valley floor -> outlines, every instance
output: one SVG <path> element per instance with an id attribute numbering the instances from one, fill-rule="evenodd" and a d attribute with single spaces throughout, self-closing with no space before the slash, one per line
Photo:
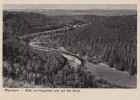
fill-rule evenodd
<path id="1" fill-rule="evenodd" d="M 89 71 L 97 77 L 97 78 L 105 80 L 114 85 L 128 88 L 136 88 L 137 83 L 136 76 L 131 76 L 127 73 L 120 71 L 119 71 L 108 66 L 103 63 L 95 64 L 90 63 L 87 61 L 86 60 L 85 65 L 86 67 L 88 71 Z M 62 47 L 56 48 L 58 49 L 50 48 L 48 49 L 50 50 L 47 50 L 47 47 L 44 47 L 36 44 L 36 42 L 31 42 L 30 45 L 31 46 L 35 49 L 42 50 L 40 51 L 50 51 L 54 50 L 60 52 L 66 59 L 67 57 L 67 59 L 71 65 L 71 66 L 76 67 L 76 66 L 81 64 L 82 60 L 81 62 L 80 60 L 69 53 Z M 62 53 L 65 52 L 69 54 Z M 85 58 L 80 57 L 83 59 Z"/>

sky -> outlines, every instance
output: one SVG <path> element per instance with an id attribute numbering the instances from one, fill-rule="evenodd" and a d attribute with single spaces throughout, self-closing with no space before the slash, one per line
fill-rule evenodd
<path id="1" fill-rule="evenodd" d="M 135 5 L 99 5 L 95 4 L 97 5 L 93 4 L 31 4 L 33 5 L 29 4 L 7 4 L 3 5 L 3 8 L 6 9 L 96 9 L 111 10 L 137 10 L 137 6 Z"/>

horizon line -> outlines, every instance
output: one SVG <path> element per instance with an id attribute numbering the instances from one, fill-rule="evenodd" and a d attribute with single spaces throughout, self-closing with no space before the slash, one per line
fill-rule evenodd
<path id="1" fill-rule="evenodd" d="M 41 9 L 58 9 L 62 10 L 60 9 L 69 10 L 86 10 L 91 9 L 106 10 L 137 10 L 137 5 L 128 5 L 122 4 L 124 5 L 119 5 L 111 4 L 113 5 L 107 4 L 109 5 L 90 4 L 4 4 L 3 6 L 3 10 L 4 9 L 8 10 L 13 9 L 17 10 L 24 9 L 38 10 Z"/>

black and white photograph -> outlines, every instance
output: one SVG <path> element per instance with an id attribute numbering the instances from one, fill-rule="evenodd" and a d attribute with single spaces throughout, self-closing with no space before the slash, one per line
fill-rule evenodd
<path id="1" fill-rule="evenodd" d="M 3 52 L 3 65 L 2 70 L 3 88 L 64 88 L 107 89 L 109 88 L 114 89 L 118 88 L 129 89 L 137 89 L 137 5 L 133 4 L 75 4 L 3 4 L 3 22 L 2 20 L 3 28 Z"/>

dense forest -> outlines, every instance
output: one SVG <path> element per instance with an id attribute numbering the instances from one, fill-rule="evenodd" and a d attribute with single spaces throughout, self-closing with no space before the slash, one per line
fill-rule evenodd
<path id="1" fill-rule="evenodd" d="M 37 50 L 35 50 L 29 46 L 28 45 L 26 41 L 19 40 L 19 36 L 25 35 L 26 34 L 30 34 L 38 31 L 38 27 L 43 27 L 50 24 L 49 29 L 48 27 L 44 30 L 50 30 L 50 25 L 53 30 L 54 26 L 53 25 L 57 26 L 62 26 L 58 24 L 64 24 L 68 23 L 63 20 L 67 21 L 67 17 L 63 16 L 62 20 L 57 20 L 61 18 L 60 17 L 56 17 L 56 21 L 54 18 L 50 17 L 42 15 L 36 13 L 14 12 L 4 12 L 3 23 L 3 75 L 3 82 L 4 82 L 3 86 L 6 87 L 72 87 L 76 88 L 76 87 L 80 88 L 99 87 L 116 87 L 103 80 L 95 80 L 95 76 L 90 73 L 90 72 L 86 71 L 85 66 L 80 66 L 75 69 L 71 66 L 68 63 L 66 58 L 65 58 L 57 52 L 41 52 Z M 75 21 L 74 20 L 70 21 L 69 19 L 69 23 L 70 24 L 77 22 L 77 23 L 81 23 L 79 20 Z M 59 22 L 62 21 L 62 23 Z"/>
<path id="2" fill-rule="evenodd" d="M 70 52 L 72 52 L 76 54 L 80 54 L 80 56 L 86 56 L 88 57 L 88 61 L 94 63 L 104 62 L 108 64 L 109 66 L 117 69 L 121 71 L 128 71 L 131 75 L 135 75 L 137 72 L 137 24 L 137 17 L 136 15 L 126 16 L 99 16 L 88 15 L 84 16 L 79 16 L 79 20 L 80 18 L 86 22 L 90 22 L 91 23 L 87 26 L 82 28 L 78 28 L 74 30 L 67 32 L 63 34 L 56 37 L 60 38 L 59 43 L 66 48 Z"/>
<path id="3" fill-rule="evenodd" d="M 6 35 L 10 30 L 10 34 L 14 35 L 21 36 L 25 34 L 32 34 L 32 33 L 44 31 L 51 30 L 66 26 L 67 25 L 72 25 L 78 23 L 80 24 L 83 23 L 83 22 L 77 19 L 73 16 L 49 16 L 37 13 L 29 12 L 18 12 L 14 11 L 10 12 L 4 11 L 3 14 L 4 18 L 3 16 L 4 28 L 3 30 L 5 31 L 5 35 L 3 36 L 8 36 Z"/>
<path id="4" fill-rule="evenodd" d="M 4 79 L 3 77 L 4 83 L 4 87 L 12 87 L 16 88 L 21 87 L 51 87 L 56 88 L 60 87 L 67 88 L 65 87 L 78 88 L 102 88 L 100 87 L 108 88 L 113 87 L 111 88 L 118 87 L 120 86 L 113 85 L 104 80 L 100 79 L 96 80 L 94 75 L 90 73 L 90 72 L 86 70 L 85 66 L 78 66 L 76 69 L 68 64 L 66 57 L 65 59 L 63 56 L 56 52 L 41 52 L 37 50 L 32 49 L 31 47 L 27 46 L 26 42 L 22 41 L 21 42 L 17 39 L 13 37 L 12 37 L 3 42 L 3 48 L 3 73 Z"/>
<path id="5" fill-rule="evenodd" d="M 58 20 L 59 17 L 54 18 L 34 13 L 14 12 L 4 12 L 3 22 L 4 24 L 3 40 L 4 38 L 3 45 L 3 61 L 5 62 L 3 68 L 3 75 L 5 78 L 4 80 L 5 86 L 11 85 L 9 86 L 14 87 L 30 87 L 30 84 L 34 85 L 38 85 L 41 87 L 89 87 L 93 87 L 94 83 L 93 84 L 94 79 L 92 75 L 88 72 L 84 72 L 86 71 L 80 66 L 79 65 L 79 69 L 76 70 L 73 68 L 68 64 L 66 59 L 58 53 L 54 52 L 42 52 L 35 50 L 28 46 L 28 45 L 25 41 L 21 41 L 16 37 L 26 34 L 30 34 L 37 31 L 36 29 L 43 26 L 43 27 L 49 25 L 45 30 L 50 28 L 50 25 L 52 30 L 55 27 L 52 25 L 58 25 L 59 27 L 64 24 L 65 25 L 66 24 L 64 21 Z M 75 81 L 82 81 L 83 84 L 79 85 L 77 84 L 80 83 Z M 84 75 L 85 79 L 81 80 L 81 76 L 82 78 Z M 84 85 L 84 82 L 88 82 L 88 84 Z M 74 21 L 69 23 L 74 23 Z M 13 83 L 16 82 L 17 84 Z"/>
<path id="6" fill-rule="evenodd" d="M 87 87 L 93 87 L 94 83 L 93 76 L 88 72 L 84 70 L 84 67 L 80 66 L 76 70 L 68 64 L 66 59 L 62 56 L 59 54 L 55 52 L 41 52 L 37 50 L 34 50 L 27 46 L 25 46 L 25 44 L 13 38 L 10 39 L 4 42 L 3 48 L 4 50 L 4 58 L 3 58 L 5 62 L 3 70 L 3 74 L 4 76 L 17 81 L 35 85 L 39 85 L 43 87 Z M 21 83 L 23 84 L 15 84 L 17 86 L 14 87 L 17 87 L 25 84 Z M 15 85 L 8 83 L 12 86 Z M 85 82 L 89 83 L 88 84 L 84 83 Z M 79 83 L 83 83 L 84 84 L 79 84 Z M 81 81 L 83 81 L 82 82 L 78 82 Z"/>
<path id="7" fill-rule="evenodd" d="M 57 39 L 59 44 L 67 49 L 70 53 L 78 54 L 82 57 L 87 56 L 89 62 L 93 63 L 100 62 L 105 62 L 111 67 L 115 68 L 122 71 L 128 71 L 131 75 L 135 75 L 137 72 L 137 60 L 136 53 L 137 45 L 136 47 L 137 41 L 137 20 L 136 16 L 105 16 L 85 15 L 63 16 L 49 16 L 42 14 L 30 12 L 12 12 L 4 11 L 3 14 L 3 77 L 4 87 L 64 87 L 83 88 L 87 88 L 116 87 L 120 87 L 111 84 L 103 79 L 97 79 L 95 75 L 87 71 L 85 66 L 80 65 L 76 68 L 75 68 L 69 64 L 66 58 L 62 56 L 59 52 L 52 51 L 46 52 L 36 50 L 29 46 L 27 41 L 19 39 L 19 37 L 37 32 L 41 32 L 55 29 L 67 26 L 78 24 L 82 24 L 87 23 L 88 25 L 84 27 L 80 27 L 73 30 L 67 31 L 61 34 L 57 35 L 50 35 L 54 40 Z"/>

